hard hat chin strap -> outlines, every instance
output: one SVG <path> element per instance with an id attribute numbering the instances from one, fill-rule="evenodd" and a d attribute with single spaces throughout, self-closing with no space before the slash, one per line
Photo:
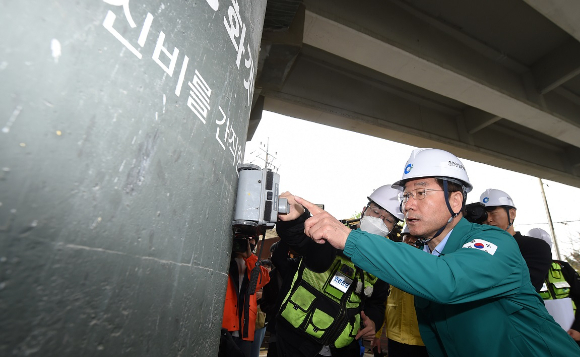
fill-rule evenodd
<path id="1" fill-rule="evenodd" d="M 459 212 L 455 213 L 452 208 L 449 202 L 448 180 L 442 178 L 443 182 L 443 186 L 446 204 L 448 209 L 451 214 L 451 216 L 448 220 L 445 225 L 440 228 L 433 237 L 427 239 L 423 238 L 417 238 L 417 242 L 424 245 L 431 241 L 433 239 L 439 236 L 449 223 L 451 223 L 455 217 L 457 217 L 463 210 L 465 199 L 462 202 L 462 206 Z"/>
<path id="2" fill-rule="evenodd" d="M 509 210 L 511 209 L 507 206 L 503 206 L 507 214 L 508 221 L 508 225 L 505 231 L 508 231 L 511 226 L 513 225 L 513 221 L 511 219 Z"/>
<path id="3" fill-rule="evenodd" d="M 416 244 L 423 245 L 427 244 L 428 243 L 433 239 L 437 237 L 445 227 L 444 225 L 433 237 L 429 238 L 424 238 L 416 237 Z"/>
<path id="4" fill-rule="evenodd" d="M 449 202 L 448 182 L 445 178 L 443 181 L 445 200 L 448 209 L 451 214 L 451 218 L 448 220 L 447 224 L 451 222 L 457 215 L 462 212 L 463 208 L 463 203 L 462 201 L 462 206 L 459 212 L 455 213 L 452 208 Z"/>

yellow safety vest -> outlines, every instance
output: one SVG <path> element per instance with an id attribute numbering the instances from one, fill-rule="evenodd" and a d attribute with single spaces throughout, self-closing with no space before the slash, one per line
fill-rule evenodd
<path id="1" fill-rule="evenodd" d="M 562 272 L 562 267 L 556 262 L 552 262 L 548 275 L 544 282 L 539 294 L 544 300 L 561 299 L 569 297 L 570 293 L 570 284 L 566 281 Z M 572 301 L 574 312 L 576 311 L 576 306 Z"/>
<path id="2" fill-rule="evenodd" d="M 330 268 L 322 273 L 317 273 L 310 270 L 301 262 L 293 280 L 292 286 L 282 304 L 280 311 L 280 316 L 296 329 L 300 330 L 312 339 L 319 343 L 340 348 L 347 346 L 353 341 L 360 327 L 360 305 L 365 296 L 370 296 L 377 278 L 356 267 L 348 258 L 338 255 Z"/>
<path id="3" fill-rule="evenodd" d="M 404 344 L 420 346 L 425 346 L 420 335 L 416 313 L 414 306 L 414 296 L 403 291 L 391 285 L 389 295 L 387 300 L 387 304 L 385 312 L 385 320 L 386 334 L 387 338 Z M 382 327 L 376 336 L 380 338 L 382 331 Z"/>

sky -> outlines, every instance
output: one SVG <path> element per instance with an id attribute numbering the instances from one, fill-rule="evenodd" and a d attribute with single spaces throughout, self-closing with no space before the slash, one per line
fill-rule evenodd
<path id="1" fill-rule="evenodd" d="M 272 162 L 280 176 L 280 192 L 288 191 L 317 204 L 324 204 L 326 210 L 338 219 L 350 218 L 361 210 L 368 202 L 367 198 L 376 188 L 400 180 L 405 165 L 414 147 L 370 136 L 264 111 L 261 121 L 251 141 L 246 143 L 244 162 L 264 166 L 266 146 L 270 155 L 275 157 Z M 511 196 L 517 209 L 517 215 L 514 224 L 515 229 L 525 235 L 532 228 L 540 227 L 549 232 L 548 220 L 542 197 L 539 178 L 460 158 L 467 171 L 473 190 L 467 197 L 467 203 L 478 201 L 482 192 L 489 188 L 501 189 Z M 580 189 L 544 179 L 544 189 L 562 259 L 572 251 L 573 247 L 580 250 Z M 554 246 L 553 255 L 556 259 L 556 250 Z"/>

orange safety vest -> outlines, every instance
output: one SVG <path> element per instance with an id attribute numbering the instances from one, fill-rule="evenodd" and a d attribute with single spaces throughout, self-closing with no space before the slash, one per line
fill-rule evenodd
<path id="1" fill-rule="evenodd" d="M 249 310 L 249 321 L 244 321 L 243 307 L 238 308 L 238 294 L 231 276 L 228 274 L 228 282 L 225 299 L 222 323 L 222 327 L 231 332 L 236 331 L 240 331 L 240 336 L 243 340 L 254 341 L 255 324 L 257 312 L 257 299 L 255 294 L 249 295 L 249 303 L 245 303 Z M 259 257 L 253 254 L 245 260 L 246 268 L 246 276 L 250 279 L 251 272 L 254 268 Z M 261 272 L 261 276 L 258 280 L 256 292 L 269 282 L 270 277 L 266 268 L 260 266 Z M 247 335 L 243 335 L 244 328 L 247 324 Z M 242 315 L 240 319 L 240 312 Z"/>

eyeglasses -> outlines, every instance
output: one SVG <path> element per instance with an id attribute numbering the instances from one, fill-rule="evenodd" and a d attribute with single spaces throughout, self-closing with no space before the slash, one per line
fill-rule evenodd
<path id="1" fill-rule="evenodd" d="M 388 211 L 385 210 L 377 207 L 369 203 L 366 208 L 369 209 L 378 217 L 382 219 L 385 223 L 389 223 L 394 224 L 394 223 L 393 219 Z"/>
<path id="2" fill-rule="evenodd" d="M 437 191 L 442 191 L 444 190 L 434 189 L 429 189 L 421 188 L 415 190 L 403 192 L 399 193 L 399 199 L 403 204 L 407 203 L 410 198 L 414 198 L 416 200 L 424 200 L 428 192 Z"/>

